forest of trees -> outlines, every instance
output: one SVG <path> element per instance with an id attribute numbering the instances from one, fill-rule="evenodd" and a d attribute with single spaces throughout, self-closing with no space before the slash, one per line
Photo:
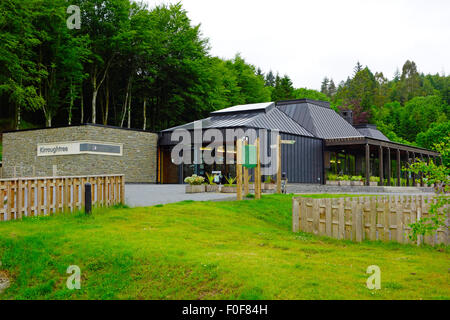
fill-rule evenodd
<path id="1" fill-rule="evenodd" d="M 372 71 L 358 62 L 351 76 L 337 86 L 332 79 L 324 78 L 320 91 L 303 88 L 295 88 L 289 76 L 262 70 L 248 63 L 238 53 L 231 61 L 211 56 L 208 40 L 201 33 L 200 26 L 192 24 L 181 4 L 151 7 L 128 0 L 73 0 L 69 3 L 80 7 L 82 27 L 74 29 L 67 28 L 68 4 L 67 0 L 1 0 L 0 5 L 0 124 L 2 130 L 85 123 L 97 123 L 156 131 L 205 117 L 212 111 L 238 104 L 305 98 L 329 101 L 335 110 L 354 109 L 354 121 L 375 123 L 391 140 L 428 147 L 450 135 L 449 109 L 450 97 L 450 77 L 443 75 L 423 75 L 413 61 L 407 61 L 390 81 L 381 73 Z"/>

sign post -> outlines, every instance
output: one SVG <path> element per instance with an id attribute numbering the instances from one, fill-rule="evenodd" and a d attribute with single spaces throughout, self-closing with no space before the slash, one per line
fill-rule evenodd
<path id="1" fill-rule="evenodd" d="M 260 156 L 260 137 L 256 138 L 256 161 L 255 180 L 255 199 L 260 199 L 261 197 L 261 175 Z"/>
<path id="2" fill-rule="evenodd" d="M 237 148 L 236 159 L 236 169 L 237 189 L 237 201 L 242 200 L 242 140 L 238 139 L 236 141 Z"/>
<path id="3" fill-rule="evenodd" d="M 281 135 L 278 135 L 277 144 L 277 193 L 281 193 Z"/>
<path id="4" fill-rule="evenodd" d="M 248 168 L 248 162 L 247 162 L 249 150 L 248 141 L 245 141 L 244 144 L 245 155 L 244 168 L 244 195 L 247 196 L 245 195 L 249 194 Z"/>

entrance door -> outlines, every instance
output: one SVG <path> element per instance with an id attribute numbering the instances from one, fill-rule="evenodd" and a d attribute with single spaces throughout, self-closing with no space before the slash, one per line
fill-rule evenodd
<path id="1" fill-rule="evenodd" d="M 162 173 L 161 175 L 162 179 L 161 183 L 168 184 L 177 184 L 179 183 L 178 176 L 178 166 L 173 163 L 172 163 L 170 150 L 162 150 L 161 155 L 162 159 Z"/>

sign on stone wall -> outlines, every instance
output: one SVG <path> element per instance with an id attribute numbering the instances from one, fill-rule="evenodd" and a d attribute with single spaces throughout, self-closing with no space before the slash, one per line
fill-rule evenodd
<path id="1" fill-rule="evenodd" d="M 37 156 L 50 156 L 65 155 L 88 154 L 98 154 L 118 156 L 122 156 L 123 145 L 121 144 L 105 142 L 81 141 L 77 141 L 75 142 L 65 142 L 45 143 L 37 145 Z"/>

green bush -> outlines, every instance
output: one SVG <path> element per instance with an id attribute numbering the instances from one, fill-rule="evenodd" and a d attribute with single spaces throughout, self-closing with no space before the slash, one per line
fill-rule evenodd
<path id="1" fill-rule="evenodd" d="M 360 175 L 358 176 L 351 176 L 350 180 L 353 181 L 362 181 L 362 176 Z"/>
<path id="2" fill-rule="evenodd" d="M 370 179 L 371 182 L 380 182 L 380 178 L 375 176 L 371 176 Z"/>
<path id="3" fill-rule="evenodd" d="M 327 177 L 328 180 L 333 181 L 337 180 L 338 175 L 336 174 L 329 173 Z"/>
<path id="4" fill-rule="evenodd" d="M 189 184 L 190 185 L 201 185 L 203 184 L 205 179 L 201 176 L 196 176 L 198 175 L 194 174 L 193 175 L 184 179 L 184 182 Z"/>

